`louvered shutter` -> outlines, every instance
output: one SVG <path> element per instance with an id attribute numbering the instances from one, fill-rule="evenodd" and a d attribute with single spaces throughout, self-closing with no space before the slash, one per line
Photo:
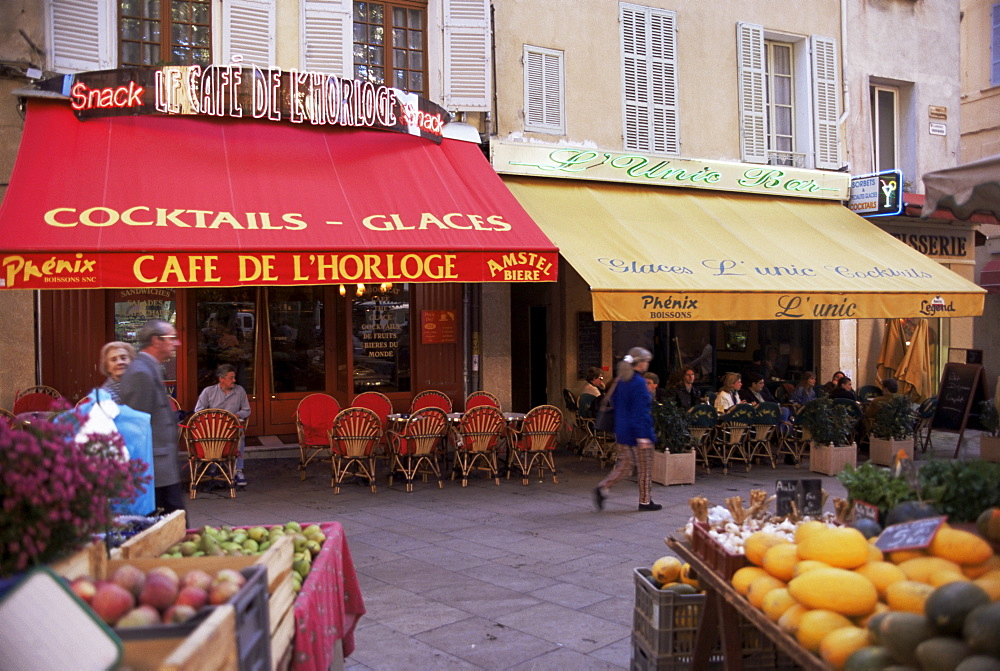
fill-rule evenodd
<path id="1" fill-rule="evenodd" d="M 352 0 L 305 0 L 302 7 L 301 63 L 304 70 L 329 73 L 348 78 L 353 78 L 353 25 L 352 16 L 353 4 Z"/>
<path id="2" fill-rule="evenodd" d="M 812 72 L 815 150 L 815 168 L 835 170 L 841 168 L 838 117 L 838 97 L 839 89 L 837 71 L 836 42 L 832 39 L 813 35 L 810 40 Z"/>
<path id="3" fill-rule="evenodd" d="M 445 0 L 444 47 L 444 104 L 450 110 L 488 111 L 490 102 L 490 29 L 489 0 Z"/>
<path id="4" fill-rule="evenodd" d="M 560 134 L 564 134 L 563 61 L 563 53 L 558 51 L 525 45 L 523 54 L 525 75 L 525 130 Z"/>
<path id="5" fill-rule="evenodd" d="M 51 60 L 49 66 L 54 71 L 65 73 L 115 68 L 112 10 L 115 4 L 109 0 L 50 0 L 48 18 L 48 41 L 50 46 Z"/>
<path id="6" fill-rule="evenodd" d="M 227 0 L 223 4 L 223 63 L 231 62 L 233 56 L 242 56 L 243 64 L 265 68 L 275 65 L 275 9 L 274 0 Z"/>
<path id="7" fill-rule="evenodd" d="M 762 26 L 743 22 L 737 24 L 737 45 L 740 117 L 740 128 L 742 160 L 751 163 L 767 163 L 767 153 L 764 45 L 764 32 Z"/>
<path id="8" fill-rule="evenodd" d="M 680 150 L 677 96 L 676 13 L 668 11 L 623 4 L 620 8 L 623 90 L 623 138 L 625 149 L 677 154 Z"/>
<path id="9" fill-rule="evenodd" d="M 991 86 L 1000 86 L 1000 3 L 994 3 L 991 8 L 991 22 L 992 26 L 991 35 L 991 73 L 990 80 Z"/>

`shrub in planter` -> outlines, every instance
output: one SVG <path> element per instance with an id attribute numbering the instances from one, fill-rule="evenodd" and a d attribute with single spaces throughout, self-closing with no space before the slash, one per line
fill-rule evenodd
<path id="1" fill-rule="evenodd" d="M 855 421 L 846 407 L 835 403 L 828 397 L 821 397 L 808 402 L 799 412 L 796 416 L 796 422 L 809 431 L 815 443 L 821 445 L 827 445 L 842 446 L 850 444 L 849 440 L 854 430 Z"/>
<path id="2" fill-rule="evenodd" d="M 1000 462 L 1000 414 L 993 400 L 984 400 L 978 405 L 979 415 L 979 425 L 986 433 L 980 437 L 980 453 L 982 459 L 992 462 Z"/>
<path id="3" fill-rule="evenodd" d="M 870 458 L 875 463 L 883 465 L 893 465 L 897 453 L 901 448 L 911 460 L 914 455 L 914 446 L 913 439 L 915 418 L 909 398 L 906 394 L 895 394 L 874 400 L 875 408 L 870 431 Z"/>
<path id="4" fill-rule="evenodd" d="M 693 440 L 683 411 L 675 404 L 671 402 L 664 403 L 654 402 L 652 406 L 652 413 L 657 439 L 655 449 L 672 453 L 690 452 L 693 447 Z"/>

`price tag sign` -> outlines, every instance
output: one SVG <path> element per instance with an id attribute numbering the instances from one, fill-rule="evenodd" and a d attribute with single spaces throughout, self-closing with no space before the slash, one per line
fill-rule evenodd
<path id="1" fill-rule="evenodd" d="M 854 520 L 869 519 L 879 523 L 879 510 L 877 506 L 860 500 L 854 500 L 853 516 Z"/>
<path id="2" fill-rule="evenodd" d="M 793 501 L 800 515 L 816 517 L 822 514 L 822 479 L 804 479 L 788 480 L 778 479 L 775 486 L 776 504 L 776 515 L 781 516 L 792 514 L 792 505 Z"/>
<path id="3" fill-rule="evenodd" d="M 898 550 L 921 549 L 928 547 L 938 530 L 945 521 L 947 516 L 925 518 L 889 526 L 885 528 L 876 541 L 876 546 L 884 552 L 889 552 Z"/>

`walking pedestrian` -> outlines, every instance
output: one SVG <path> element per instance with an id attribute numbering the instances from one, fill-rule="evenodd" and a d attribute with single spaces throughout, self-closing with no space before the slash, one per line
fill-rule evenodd
<path id="1" fill-rule="evenodd" d="M 154 464 L 155 505 L 166 513 L 185 509 L 180 482 L 180 471 L 177 460 L 178 454 L 177 418 L 171 404 L 164 383 L 162 365 L 172 357 L 180 343 L 175 329 L 169 322 L 155 319 L 146 322 L 137 332 L 139 353 L 122 376 L 120 384 L 121 403 L 150 414 Z"/>
<path id="2" fill-rule="evenodd" d="M 654 511 L 662 509 L 662 505 L 652 502 L 650 497 L 651 481 L 652 449 L 656 438 L 651 412 L 652 397 L 647 388 L 646 381 L 643 375 L 648 369 L 652 356 L 648 350 L 640 347 L 633 347 L 617 366 L 617 377 L 609 394 L 615 415 L 614 423 L 617 446 L 617 458 L 614 468 L 598 485 L 593 491 L 594 503 L 597 510 L 602 510 L 610 489 L 621 479 L 632 474 L 634 466 L 638 474 L 639 494 L 638 511 Z"/>

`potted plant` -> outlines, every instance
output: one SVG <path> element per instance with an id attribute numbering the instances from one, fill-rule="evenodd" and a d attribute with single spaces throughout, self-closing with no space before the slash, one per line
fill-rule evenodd
<path id="1" fill-rule="evenodd" d="M 695 453 L 693 449 L 693 440 L 686 421 L 684 412 L 675 404 L 671 402 L 664 403 L 653 402 L 652 411 L 657 439 L 653 455 L 652 480 L 662 485 L 681 484 L 695 484 Z"/>
<path id="2" fill-rule="evenodd" d="M 810 453 L 810 470 L 828 475 L 836 475 L 847 464 L 856 465 L 857 446 L 849 440 L 853 434 L 856 420 L 846 405 L 839 403 L 828 397 L 813 399 L 803 407 L 796 417 L 796 421 L 812 438 Z"/>
<path id="3" fill-rule="evenodd" d="M 914 414 L 909 397 L 905 394 L 896 394 L 876 399 L 872 403 L 876 405 L 872 418 L 869 443 L 870 459 L 873 463 L 886 466 L 892 466 L 899 451 L 903 450 L 909 459 L 914 459 Z"/>
<path id="4" fill-rule="evenodd" d="M 979 425 L 986 432 L 980 436 L 980 455 L 982 460 L 993 462 L 1000 462 L 1000 414 L 993 400 L 982 400 L 979 405 Z"/>

